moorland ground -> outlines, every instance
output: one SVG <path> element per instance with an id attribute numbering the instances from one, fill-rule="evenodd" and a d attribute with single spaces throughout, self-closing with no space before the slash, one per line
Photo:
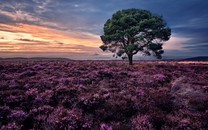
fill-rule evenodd
<path id="1" fill-rule="evenodd" d="M 154 62 L 136 61 L 133 66 L 129 66 L 127 62 L 121 61 L 83 61 L 51 60 L 43 61 L 23 60 L 12 61 L 0 61 L 0 129 L 9 129 L 99 129 L 103 130 L 120 129 L 136 129 L 140 130 L 161 129 L 167 130 L 172 129 L 191 130 L 200 129 L 204 130 L 208 128 L 208 68 L 207 64 L 199 63 L 191 63 L 187 64 L 175 62 Z"/>

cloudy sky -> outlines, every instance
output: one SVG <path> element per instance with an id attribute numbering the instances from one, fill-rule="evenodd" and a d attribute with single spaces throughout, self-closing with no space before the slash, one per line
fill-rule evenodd
<path id="1" fill-rule="evenodd" d="M 164 45 L 165 52 L 164 57 L 178 57 L 201 56 L 208 56 L 208 1 L 204 0 L 135 0 L 0 0 L 0 57 L 60 57 L 65 57 L 73 59 L 110 59 L 113 55 L 110 53 L 105 53 L 100 50 L 99 47 L 102 43 L 99 36 L 103 34 L 103 26 L 107 19 L 111 18 L 112 14 L 119 10 L 131 8 L 146 9 L 156 14 L 163 16 L 168 25 L 172 30 L 172 35 L 170 40 L 166 43 Z"/>

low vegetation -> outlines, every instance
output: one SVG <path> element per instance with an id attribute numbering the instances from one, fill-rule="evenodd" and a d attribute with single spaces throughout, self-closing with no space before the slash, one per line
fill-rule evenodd
<path id="1" fill-rule="evenodd" d="M 120 61 L 66 61 L 0 61 L 0 129 L 4 130 L 11 129 L 83 129 L 118 130 L 122 129 L 151 130 L 166 130 L 170 129 L 193 130 L 199 129 L 204 130 L 208 128 L 208 66 L 201 64 L 179 64 L 175 62 L 160 63 L 158 62 L 139 62 L 130 67 L 127 63 Z"/>

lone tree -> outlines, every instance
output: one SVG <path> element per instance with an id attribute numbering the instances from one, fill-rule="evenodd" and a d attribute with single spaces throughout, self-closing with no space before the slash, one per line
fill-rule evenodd
<path id="1" fill-rule="evenodd" d="M 128 57 L 129 63 L 131 66 L 133 63 L 133 55 L 138 54 L 136 53 L 140 52 L 144 55 L 148 55 L 148 56 L 152 55 L 159 59 L 163 57 L 160 55 L 164 53 L 162 46 L 165 41 L 169 40 L 171 34 L 171 30 L 166 24 L 162 17 L 154 14 L 146 10 L 134 9 L 125 9 L 127 10 L 122 10 L 117 12 L 113 15 L 111 19 L 108 19 L 104 25 L 104 35 L 100 36 L 103 43 L 104 44 L 99 47 L 104 51 L 108 51 L 106 50 L 113 52 L 115 57 L 122 57 L 123 59 Z"/>

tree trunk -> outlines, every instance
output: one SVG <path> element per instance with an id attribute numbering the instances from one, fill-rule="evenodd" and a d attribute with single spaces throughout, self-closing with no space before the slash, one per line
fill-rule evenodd
<path id="1" fill-rule="evenodd" d="M 129 65 L 133 65 L 133 55 L 131 54 L 128 55 Z"/>

